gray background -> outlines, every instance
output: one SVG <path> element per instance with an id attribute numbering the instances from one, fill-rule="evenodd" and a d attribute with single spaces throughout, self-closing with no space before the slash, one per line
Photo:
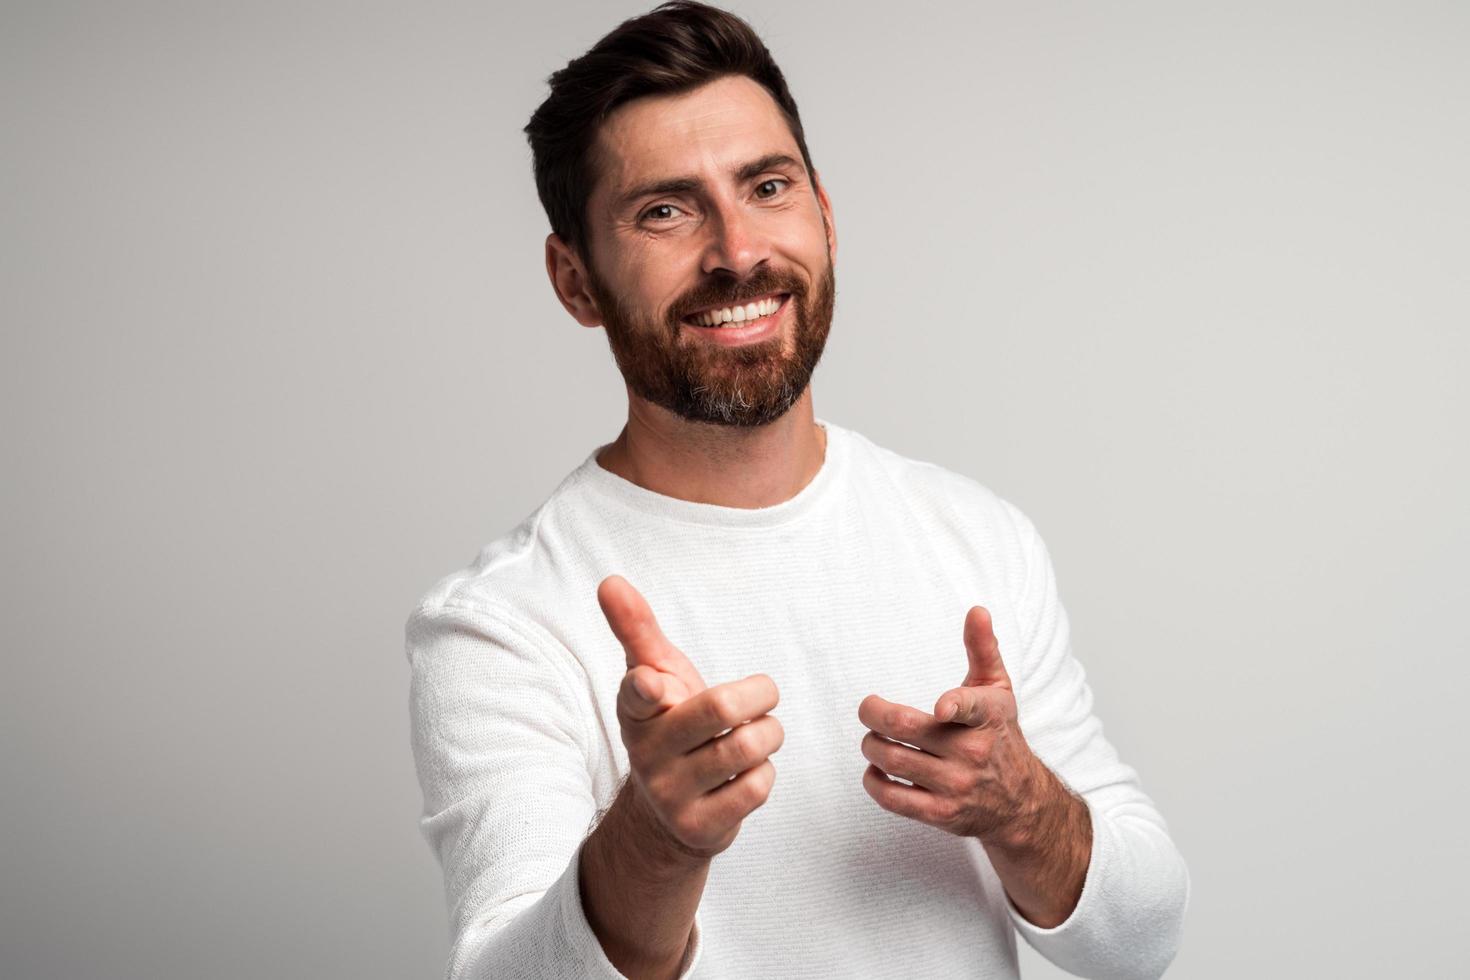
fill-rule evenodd
<path id="1" fill-rule="evenodd" d="M 416 830 L 420 799 L 409 750 L 402 624 L 417 596 L 526 514 L 622 420 L 626 398 L 601 331 L 580 329 L 556 303 L 542 267 L 545 230 L 520 129 L 545 92 L 545 77 L 643 4 L 34 3 L 5 5 L 0 27 L 0 312 L 3 316 L 4 674 L 0 706 L 0 973 L 9 978 L 437 977 L 448 949 L 439 868 Z M 1105 729 L 1166 815 L 1195 883 L 1174 977 L 1444 976 L 1462 967 L 1466 742 L 1456 722 L 1467 677 L 1466 368 L 1470 14 L 1462 3 L 930 4 L 739 2 L 789 74 L 840 231 L 837 320 L 815 386 L 817 412 L 901 452 L 976 477 L 1029 512 L 1048 541 Z M 1027 976 L 1062 975 L 1025 948 Z"/>

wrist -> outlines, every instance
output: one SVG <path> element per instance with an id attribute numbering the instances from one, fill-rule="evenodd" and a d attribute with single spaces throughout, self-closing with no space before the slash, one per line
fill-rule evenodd
<path id="1" fill-rule="evenodd" d="M 1027 809 L 1027 817 L 1014 822 L 993 840 L 985 840 L 985 849 L 1010 898 L 1023 917 L 1040 928 L 1053 928 L 1068 920 L 1079 903 L 1091 862 L 1093 830 L 1091 814 L 1086 801 L 1078 796 L 1037 760 L 1037 766 L 1048 778 L 1041 784 L 1047 787 L 1037 798 L 1038 802 Z"/>
<path id="2" fill-rule="evenodd" d="M 987 843 L 1018 858 L 1044 851 L 1054 846 L 1066 827 L 1076 821 L 1078 808 L 1085 810 L 1085 803 L 1077 797 L 1033 754 L 1021 800 L 1015 815 Z"/>
<path id="3" fill-rule="evenodd" d="M 615 826 L 621 837 L 633 843 L 640 865 L 651 875 L 661 876 L 665 874 L 681 877 L 700 870 L 706 870 L 714 854 L 705 854 L 690 848 L 677 838 L 664 823 L 630 774 L 607 816 L 613 818 L 616 810 Z"/>
<path id="4" fill-rule="evenodd" d="M 695 913 L 707 874 L 710 860 L 689 857 L 657 838 L 657 817 L 645 806 L 640 808 L 638 789 L 629 780 L 583 846 L 578 878 L 586 921 L 609 959 L 622 974 L 641 977 L 675 977 L 687 953 Z"/>

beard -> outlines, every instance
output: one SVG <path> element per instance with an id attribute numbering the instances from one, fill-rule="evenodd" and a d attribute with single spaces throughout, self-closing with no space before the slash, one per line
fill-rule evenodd
<path id="1" fill-rule="evenodd" d="M 782 417 L 805 392 L 826 344 L 835 303 L 835 282 L 830 250 L 828 265 L 813 288 L 794 274 L 760 267 L 743 281 L 728 277 L 705 282 L 673 303 L 662 323 L 629 309 L 587 264 L 589 289 L 602 314 L 611 352 L 631 392 L 689 421 L 746 428 L 768 424 Z M 771 293 L 787 293 L 794 322 L 791 329 L 759 342 L 729 347 L 705 341 L 682 321 L 685 314 L 709 306 L 731 306 Z"/>

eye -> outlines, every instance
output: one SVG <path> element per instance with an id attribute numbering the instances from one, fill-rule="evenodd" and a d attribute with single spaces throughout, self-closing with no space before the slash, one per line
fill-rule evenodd
<path id="1" fill-rule="evenodd" d="M 647 220 L 657 212 L 668 211 L 679 211 L 677 207 L 668 203 L 661 203 L 651 207 L 644 212 L 641 219 Z M 655 223 L 670 220 L 671 216 L 667 217 L 660 216 L 652 219 Z"/>
<path id="2" fill-rule="evenodd" d="M 779 178 L 773 178 L 765 181 L 757 186 L 758 196 L 767 199 L 776 196 L 779 190 L 775 190 L 769 194 L 760 194 L 759 191 L 763 188 L 773 185 L 785 185 L 790 182 Z"/>

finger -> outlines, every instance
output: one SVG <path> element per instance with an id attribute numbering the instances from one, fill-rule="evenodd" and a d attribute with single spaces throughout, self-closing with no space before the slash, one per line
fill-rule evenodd
<path id="1" fill-rule="evenodd" d="M 993 623 L 989 612 L 984 606 L 974 606 L 969 610 L 964 623 L 963 638 L 970 667 L 963 686 L 994 686 L 1012 690 L 1012 685 L 1000 653 L 998 642 L 993 630 Z"/>
<path id="2" fill-rule="evenodd" d="M 666 676 L 651 667 L 641 665 L 625 673 L 618 692 L 617 705 L 620 717 L 635 721 L 645 721 L 663 712 L 677 702 L 672 696 Z"/>
<path id="3" fill-rule="evenodd" d="M 939 721 L 975 727 L 981 727 L 1003 718 L 1003 711 L 993 696 L 986 695 L 987 687 L 961 687 L 946 692 L 937 699 L 934 716 Z"/>
<path id="4" fill-rule="evenodd" d="M 935 823 L 933 810 L 937 802 L 936 794 L 920 787 L 907 786 L 891 779 L 877 767 L 871 764 L 865 768 L 862 780 L 864 788 L 880 807 L 898 815 L 928 823 Z"/>
<path id="5" fill-rule="evenodd" d="M 858 718 L 869 728 L 894 740 L 910 744 L 936 755 L 944 755 L 943 747 L 949 735 L 945 726 L 932 715 L 912 707 L 890 702 L 876 695 L 869 695 L 859 705 Z"/>
<path id="6" fill-rule="evenodd" d="M 627 580 L 617 574 L 602 580 L 597 591 L 597 598 L 607 621 L 614 634 L 624 648 L 628 667 L 632 668 L 641 664 L 659 667 L 665 658 L 668 648 L 672 646 L 662 632 L 647 601 Z"/>
<path id="7" fill-rule="evenodd" d="M 626 579 L 613 574 L 601 581 L 597 593 L 599 604 L 612 631 L 624 649 L 627 667 L 647 665 L 676 676 L 690 693 L 705 689 L 703 680 L 691 662 L 664 634 L 646 599 Z"/>
<path id="8" fill-rule="evenodd" d="M 711 822 L 715 826 L 729 827 L 750 814 L 768 799 L 775 780 L 775 767 L 768 758 L 757 765 L 738 774 L 716 789 L 704 795 L 696 804 L 694 809 L 698 820 Z"/>
<path id="9" fill-rule="evenodd" d="M 690 752 L 740 723 L 757 718 L 774 709 L 779 701 L 779 692 L 773 680 L 766 674 L 757 674 L 741 680 L 729 682 L 711 687 L 685 700 L 669 711 L 666 748 L 672 752 Z"/>
<path id="10" fill-rule="evenodd" d="M 941 759 L 928 753 L 893 741 L 871 731 L 863 737 L 860 746 L 863 756 L 888 776 L 902 778 L 931 791 L 942 792 L 946 781 L 943 763 Z"/>
<path id="11" fill-rule="evenodd" d="M 775 716 L 767 714 L 747 723 L 735 726 L 731 731 L 707 742 L 680 760 L 687 779 L 696 792 L 704 793 L 717 789 L 732 777 L 758 765 L 779 749 L 784 741 L 784 728 Z"/>

